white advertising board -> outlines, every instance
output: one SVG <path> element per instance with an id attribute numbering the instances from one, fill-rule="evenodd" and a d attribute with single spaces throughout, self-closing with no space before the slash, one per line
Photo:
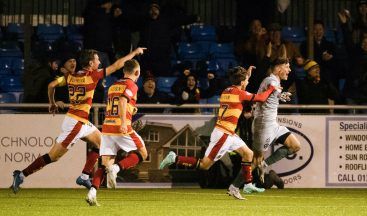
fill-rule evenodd
<path id="1" fill-rule="evenodd" d="M 56 138 L 61 131 L 61 125 L 65 115 L 57 115 L 53 116 L 48 114 L 0 114 L 0 171 L 1 175 L 0 188 L 9 188 L 13 179 L 12 174 L 15 169 L 23 170 L 25 168 L 38 157 L 48 152 L 54 143 Z M 79 140 L 58 162 L 49 164 L 41 170 L 27 177 L 21 187 L 28 188 L 73 188 L 79 187 L 75 182 L 76 178 L 81 174 L 86 158 L 86 144 Z"/>

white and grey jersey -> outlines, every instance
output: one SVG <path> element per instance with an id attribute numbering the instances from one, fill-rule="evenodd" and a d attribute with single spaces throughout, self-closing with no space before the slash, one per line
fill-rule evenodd
<path id="1" fill-rule="evenodd" d="M 279 94 L 282 93 L 278 91 L 274 91 L 265 102 L 257 102 L 255 107 L 254 116 L 256 122 L 261 123 L 267 123 L 271 122 L 276 123 L 277 111 L 279 103 Z M 280 82 L 275 75 L 271 74 L 271 75 L 264 79 L 260 85 L 258 92 L 259 93 L 263 92 L 268 89 L 268 86 L 271 85 L 276 86 L 280 86 Z"/>

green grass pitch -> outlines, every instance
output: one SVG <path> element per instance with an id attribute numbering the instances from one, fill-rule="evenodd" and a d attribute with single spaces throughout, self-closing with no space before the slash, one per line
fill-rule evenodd
<path id="1" fill-rule="evenodd" d="M 102 189 L 98 191 L 98 200 L 101 207 L 91 207 L 84 201 L 88 190 L 78 189 L 23 189 L 16 195 L 12 194 L 9 189 L 0 189 L 0 215 L 25 215 L 29 216 L 36 215 L 86 215 L 90 216 L 115 215 L 135 216 L 140 215 L 148 216 L 155 215 L 171 215 L 175 216 L 188 215 L 226 215 L 308 215 L 367 215 L 367 189 L 286 189 L 282 190 L 274 189 L 267 190 L 263 193 L 244 195 L 248 200 L 240 201 L 228 196 L 225 189 L 120 189 L 115 190 L 109 189 Z"/>

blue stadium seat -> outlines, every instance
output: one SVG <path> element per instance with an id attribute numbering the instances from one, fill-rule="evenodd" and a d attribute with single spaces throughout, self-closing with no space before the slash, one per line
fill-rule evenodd
<path id="1" fill-rule="evenodd" d="M 232 43 L 214 43 L 210 48 L 209 52 L 210 52 L 211 57 L 218 58 L 235 58 L 234 55 L 234 48 Z"/>
<path id="2" fill-rule="evenodd" d="M 190 59 L 202 59 L 206 57 L 204 52 L 201 51 L 199 46 L 197 44 L 193 43 L 189 43 L 181 42 L 183 43 L 179 43 L 178 49 L 178 53 L 179 57 L 181 60 Z"/>
<path id="3" fill-rule="evenodd" d="M 46 41 L 51 43 L 62 37 L 64 33 L 63 30 L 62 26 L 58 24 L 39 24 L 37 28 L 37 35 L 41 40 Z"/>
<path id="4" fill-rule="evenodd" d="M 156 82 L 157 89 L 163 92 L 170 93 L 171 91 L 171 87 L 177 79 L 177 77 L 157 77 Z"/>
<path id="5" fill-rule="evenodd" d="M 77 42 L 80 44 L 83 44 L 83 39 L 82 30 L 82 25 L 68 25 L 66 28 L 66 35 L 68 39 L 68 40 L 72 41 Z"/>
<path id="6" fill-rule="evenodd" d="M 139 88 L 139 89 L 143 87 L 143 78 L 140 76 L 136 83 Z"/>
<path id="7" fill-rule="evenodd" d="M 14 74 L 18 75 L 22 75 L 24 71 L 24 59 L 22 58 L 13 58 L 12 60 L 12 64 L 11 66 Z"/>
<path id="8" fill-rule="evenodd" d="M 215 42 L 207 41 L 199 41 L 197 42 L 193 42 L 196 44 L 200 51 L 201 52 L 206 56 L 204 57 L 209 57 L 210 52 L 210 48 L 216 44 Z"/>
<path id="9" fill-rule="evenodd" d="M 228 75 L 227 74 L 228 69 L 238 66 L 238 62 L 233 58 L 219 58 L 215 60 L 218 62 L 219 66 L 220 69 L 217 71 L 217 75 L 220 76 L 224 77 Z"/>
<path id="10" fill-rule="evenodd" d="M 210 104 L 219 104 L 220 96 L 219 95 L 215 95 L 212 97 L 207 99 L 207 103 Z"/>
<path id="11" fill-rule="evenodd" d="M 215 41 L 216 39 L 216 33 L 215 28 L 214 26 L 206 25 L 192 25 L 191 28 L 191 35 L 192 41 Z"/>
<path id="12" fill-rule="evenodd" d="M 21 77 L 19 76 L 9 75 L 7 76 L 3 76 L 0 81 L 0 89 L 4 92 L 21 92 L 23 91 L 23 87 L 21 81 Z"/>
<path id="13" fill-rule="evenodd" d="M 220 67 L 218 63 L 215 59 L 212 59 L 208 61 L 207 62 L 208 65 L 207 68 L 208 73 L 209 71 L 212 72 L 216 73 L 219 69 L 220 71 Z"/>
<path id="14" fill-rule="evenodd" d="M 6 58 L 0 57 L 0 75 L 10 75 L 11 73 L 12 58 Z"/>
<path id="15" fill-rule="evenodd" d="M 284 26 L 282 29 L 282 38 L 287 41 L 290 41 L 295 43 L 299 43 L 303 42 L 306 38 L 304 28 L 300 27 L 296 27 Z"/>
<path id="16" fill-rule="evenodd" d="M 11 93 L 0 93 L 0 103 L 17 103 L 17 101 L 15 95 Z"/>
<path id="17" fill-rule="evenodd" d="M 24 41 L 24 24 L 18 23 L 9 23 L 6 29 L 7 34 L 8 38 L 15 39 L 19 41 Z"/>
<path id="18" fill-rule="evenodd" d="M 22 57 L 22 53 L 19 47 L 18 46 L 17 42 L 13 42 L 7 41 L 9 42 L 3 41 L 0 46 L 0 57 Z"/>

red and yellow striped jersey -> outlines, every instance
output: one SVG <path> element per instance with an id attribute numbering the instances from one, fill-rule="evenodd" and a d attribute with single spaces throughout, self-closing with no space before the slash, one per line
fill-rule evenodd
<path id="1" fill-rule="evenodd" d="M 109 135 L 121 135 L 120 129 L 122 122 L 122 120 L 119 115 L 120 112 L 119 107 L 119 103 L 120 97 L 124 97 L 128 100 L 127 107 L 126 115 L 127 125 L 127 130 L 128 128 L 127 134 L 131 134 L 133 131 L 131 124 L 132 122 L 132 117 L 137 111 L 136 103 L 138 87 L 132 79 L 125 78 L 115 82 L 113 85 L 111 85 L 108 91 L 108 99 L 105 118 L 102 128 L 102 133 Z"/>
<path id="2" fill-rule="evenodd" d="M 65 79 L 65 77 L 61 77 L 57 79 L 60 86 L 68 85 L 70 105 L 67 115 L 75 119 L 84 123 L 88 123 L 90 121 L 88 120 L 90 109 L 91 107 L 95 89 L 99 80 L 105 77 L 105 69 L 97 69 L 99 70 L 91 71 L 81 70 L 73 74 L 69 74 Z"/>
<path id="3" fill-rule="evenodd" d="M 244 91 L 239 88 L 235 86 L 230 86 L 223 91 L 220 98 L 220 106 L 218 114 L 218 118 L 216 123 L 216 127 L 229 134 L 234 134 L 237 126 L 238 120 L 242 112 L 243 108 L 243 102 L 245 101 L 264 102 L 268 98 L 275 88 L 271 85 L 265 92 L 258 94 L 254 94 Z"/>

